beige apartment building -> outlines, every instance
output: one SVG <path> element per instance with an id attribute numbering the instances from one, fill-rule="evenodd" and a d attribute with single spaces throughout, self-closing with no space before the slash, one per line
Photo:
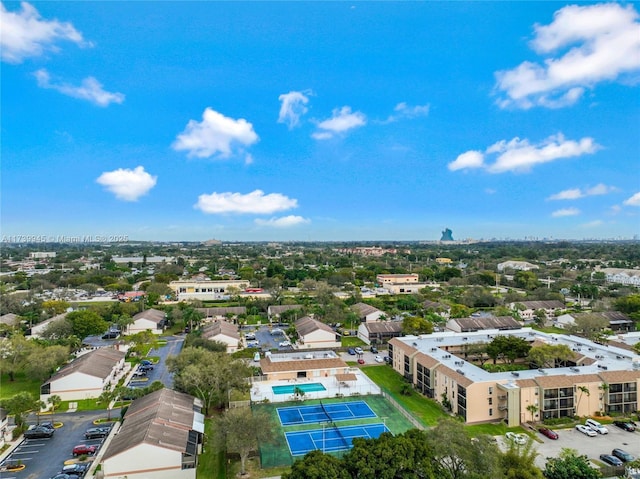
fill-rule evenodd
<path id="1" fill-rule="evenodd" d="M 419 274 L 380 274 L 376 276 L 376 281 L 380 286 L 385 287 L 389 285 L 400 284 L 419 283 Z"/>
<path id="2" fill-rule="evenodd" d="M 249 282 L 244 280 L 213 280 L 204 279 L 200 280 L 179 280 L 170 282 L 169 286 L 174 292 L 179 301 L 194 299 L 204 300 L 202 301 L 221 299 L 230 294 L 229 289 L 239 291 L 243 291 L 249 286 Z"/>
<path id="3" fill-rule="evenodd" d="M 517 331 L 488 330 L 468 333 L 455 333 L 447 332 L 397 338 L 389 340 L 389 353 L 394 369 L 408 379 L 419 392 L 439 402 L 470 424 L 487 422 L 504 421 L 511 427 L 527 421 L 569 416 L 590 416 L 599 411 L 605 413 L 628 413 L 638 410 L 637 394 L 640 383 L 640 359 L 628 350 L 612 346 L 603 346 L 579 337 L 545 333 L 525 328 Z M 566 367 L 538 369 L 513 372 L 491 373 L 465 360 L 465 345 L 490 342 L 496 335 L 513 335 L 537 344 L 566 344 L 575 352 L 574 360 Z"/>

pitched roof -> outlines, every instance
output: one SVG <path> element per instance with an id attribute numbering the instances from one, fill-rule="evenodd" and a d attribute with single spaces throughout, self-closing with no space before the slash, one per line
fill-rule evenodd
<path id="1" fill-rule="evenodd" d="M 17 324 L 18 317 L 19 316 L 13 313 L 8 313 L 1 316 L 0 317 L 0 323 L 11 326 Z"/>
<path id="2" fill-rule="evenodd" d="M 122 426 L 104 452 L 103 461 L 143 443 L 181 452 L 187 452 L 189 433 L 194 428 L 195 400 L 192 396 L 169 389 L 161 389 L 133 401 L 124 417 Z"/>
<path id="3" fill-rule="evenodd" d="M 270 305 L 268 308 L 269 314 L 279 315 L 280 314 L 286 311 L 298 309 L 302 309 L 304 307 L 303 306 L 299 304 L 296 304 L 292 305 Z"/>
<path id="4" fill-rule="evenodd" d="M 166 319 L 166 314 L 162 311 L 154 309 L 149 309 L 136 314 L 133 317 L 134 322 L 139 319 L 143 319 L 157 323 L 159 323 Z"/>
<path id="5" fill-rule="evenodd" d="M 44 383 L 46 384 L 74 373 L 82 373 L 87 375 L 105 379 L 110 376 L 115 366 L 125 357 L 125 353 L 112 348 L 100 348 L 78 357 L 70 363 L 63 366 Z"/>
<path id="6" fill-rule="evenodd" d="M 303 337 L 315 331 L 321 330 L 329 332 L 335 334 L 331 327 L 327 325 L 308 316 L 304 316 L 296 321 L 294 324 L 297 332 L 299 336 Z"/>
<path id="7" fill-rule="evenodd" d="M 364 323 L 364 327 L 371 333 L 397 333 L 402 331 L 402 323 L 395 321 L 378 321 L 376 322 Z"/>
<path id="8" fill-rule="evenodd" d="M 260 360 L 260 365 L 263 373 L 299 371 L 348 368 L 347 364 L 339 357 L 328 358 L 298 359 L 294 359 L 290 361 L 272 361 L 270 357 L 265 357 Z"/>
<path id="9" fill-rule="evenodd" d="M 381 310 L 365 303 L 357 303 L 351 306 L 352 310 L 360 315 L 360 317 L 363 317 L 376 312 L 382 312 Z"/>
<path id="10" fill-rule="evenodd" d="M 237 326 L 234 325 L 226 321 L 215 321 L 202 327 L 202 337 L 207 338 L 212 338 L 219 335 L 223 335 L 235 339 L 239 340 L 240 336 L 238 332 Z"/>
<path id="11" fill-rule="evenodd" d="M 246 306 L 237 306 L 235 307 L 223 307 L 201 308 L 197 308 L 195 309 L 206 316 L 204 317 L 225 316 L 228 314 L 237 315 L 246 314 Z"/>
<path id="12" fill-rule="evenodd" d="M 501 330 L 512 329 L 519 329 L 522 327 L 520 323 L 510 316 L 501 316 L 497 317 L 493 316 L 489 316 L 485 317 L 458 318 L 450 320 L 457 323 L 463 331 L 475 331 L 487 329 L 497 329 Z"/>
<path id="13" fill-rule="evenodd" d="M 426 309 L 438 309 L 448 311 L 452 310 L 450 306 L 442 303 L 428 300 L 423 301 L 423 307 Z"/>
<path id="14" fill-rule="evenodd" d="M 546 301 L 519 301 L 515 303 L 524 305 L 528 309 L 532 309 L 536 310 L 541 309 L 566 309 L 565 305 L 561 301 L 555 300 L 550 300 Z"/>

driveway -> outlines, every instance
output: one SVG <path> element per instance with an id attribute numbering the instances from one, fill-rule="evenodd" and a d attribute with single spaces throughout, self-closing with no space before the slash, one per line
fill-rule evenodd
<path id="1" fill-rule="evenodd" d="M 134 387 L 145 387 L 156 381 L 160 381 L 168 388 L 173 388 L 173 374 L 167 369 L 166 360 L 170 355 L 178 355 L 183 347 L 184 341 L 184 337 L 177 336 L 161 337 L 168 343 L 156 349 L 150 350 L 148 356 L 159 357 L 158 363 L 154 363 L 154 369 L 149 371 L 144 381 L 138 381 L 134 379 L 130 381 L 129 386 Z"/>

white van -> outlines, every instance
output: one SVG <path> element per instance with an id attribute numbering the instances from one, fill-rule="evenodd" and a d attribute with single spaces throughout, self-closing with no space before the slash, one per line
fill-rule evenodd
<path id="1" fill-rule="evenodd" d="M 588 419 L 585 421 L 585 425 L 592 429 L 600 434 L 608 434 L 608 429 L 597 421 L 593 419 Z"/>

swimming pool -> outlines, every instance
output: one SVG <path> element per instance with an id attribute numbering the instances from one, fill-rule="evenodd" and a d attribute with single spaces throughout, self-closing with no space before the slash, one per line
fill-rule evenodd
<path id="1" fill-rule="evenodd" d="M 296 387 L 305 393 L 310 392 L 326 391 L 326 388 L 320 383 L 306 383 L 304 384 L 294 385 L 290 385 L 272 386 L 273 393 L 277 395 L 288 394 L 293 394 Z"/>

